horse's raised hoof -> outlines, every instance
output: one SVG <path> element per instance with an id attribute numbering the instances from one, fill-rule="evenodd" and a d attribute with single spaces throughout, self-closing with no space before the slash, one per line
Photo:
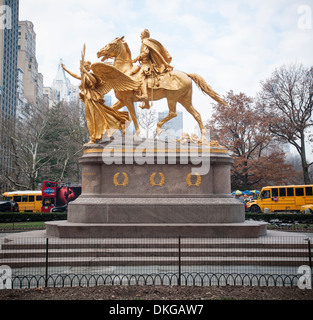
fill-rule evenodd
<path id="1" fill-rule="evenodd" d="M 136 129 L 136 133 L 135 131 L 134 137 L 139 137 L 139 136 L 141 132 L 139 129 L 137 131 Z"/>
<path id="2" fill-rule="evenodd" d="M 198 142 L 199 145 L 207 145 L 208 143 L 208 142 L 205 136 L 202 135 Z"/>

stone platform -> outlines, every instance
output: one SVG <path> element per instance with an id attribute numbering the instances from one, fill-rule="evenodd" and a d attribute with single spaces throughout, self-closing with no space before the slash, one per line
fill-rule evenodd
<path id="1" fill-rule="evenodd" d="M 82 193 L 80 197 L 69 204 L 67 221 L 45 223 L 47 235 L 67 238 L 132 237 L 165 237 L 170 236 L 193 237 L 258 237 L 266 234 L 266 223 L 245 222 L 244 205 L 231 196 L 230 179 L 230 170 L 233 161 L 226 149 L 216 144 L 209 146 L 199 146 L 195 144 L 189 144 L 183 145 L 176 142 L 168 142 L 156 140 L 137 140 L 120 138 L 111 140 L 98 144 L 85 146 L 83 156 L 80 160 L 82 167 Z"/>
<path id="2" fill-rule="evenodd" d="M 166 223 L 158 224 L 153 223 L 145 224 L 94 224 L 72 223 L 65 221 L 60 221 L 58 222 L 50 222 L 46 223 L 47 234 L 60 238 L 116 238 L 117 236 L 120 238 L 162 238 L 173 237 L 196 238 L 256 238 L 266 235 L 266 223 L 250 222 L 239 223 L 195 224 L 170 224 Z"/>

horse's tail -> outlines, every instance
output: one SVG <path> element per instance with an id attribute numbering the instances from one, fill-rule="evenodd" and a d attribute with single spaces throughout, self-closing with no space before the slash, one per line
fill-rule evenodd
<path id="1" fill-rule="evenodd" d="M 219 103 L 225 106 L 229 106 L 228 105 L 206 82 L 202 77 L 196 74 L 187 74 L 187 76 L 193 80 L 202 92 L 208 95 L 214 100 Z"/>

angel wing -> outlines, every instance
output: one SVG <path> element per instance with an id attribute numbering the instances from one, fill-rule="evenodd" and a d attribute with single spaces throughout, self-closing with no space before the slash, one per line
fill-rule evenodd
<path id="1" fill-rule="evenodd" d="M 129 76 L 123 73 L 113 66 L 103 63 L 98 62 L 91 65 L 91 69 L 95 75 L 101 79 L 103 83 L 102 87 L 105 92 L 104 94 L 108 93 L 109 91 L 113 89 L 117 91 L 128 91 L 137 90 L 141 84 L 140 81 L 135 80 Z"/>

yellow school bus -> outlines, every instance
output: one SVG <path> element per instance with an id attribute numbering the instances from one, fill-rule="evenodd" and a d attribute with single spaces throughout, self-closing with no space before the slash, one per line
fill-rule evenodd
<path id="1" fill-rule="evenodd" d="M 261 192 L 257 200 L 254 200 L 247 203 L 248 211 L 253 212 L 264 212 L 264 209 L 268 209 L 269 212 L 282 211 L 299 211 L 303 205 L 313 204 L 313 185 L 291 185 L 287 186 L 269 186 L 262 188 Z"/>
<path id="2" fill-rule="evenodd" d="M 17 203 L 18 204 L 19 212 L 41 212 L 42 200 L 42 192 L 40 191 L 15 191 L 13 192 L 9 192 L 3 193 L 4 200 L 7 201 L 13 201 Z"/>

